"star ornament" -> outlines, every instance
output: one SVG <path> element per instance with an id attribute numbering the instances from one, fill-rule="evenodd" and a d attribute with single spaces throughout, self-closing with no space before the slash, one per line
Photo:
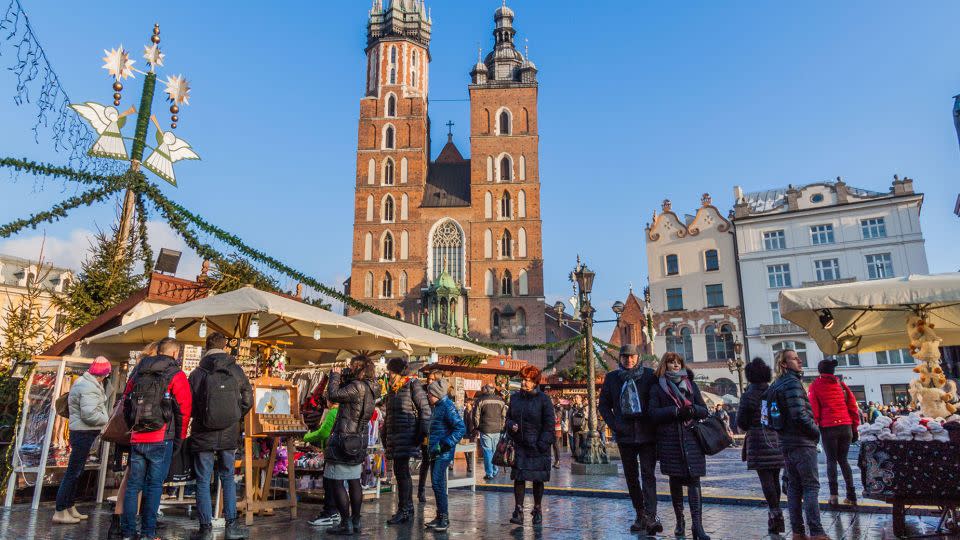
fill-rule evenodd
<path id="1" fill-rule="evenodd" d="M 188 105 L 190 96 L 190 87 L 188 81 L 181 75 L 169 76 L 167 78 L 165 91 L 168 95 L 167 99 L 175 104 L 179 104 Z"/>
<path id="2" fill-rule="evenodd" d="M 118 49 L 104 50 L 105 55 L 102 59 L 105 63 L 102 67 L 108 71 L 109 75 L 117 80 L 134 77 L 133 67 L 134 61 L 130 59 L 130 55 L 121 45 Z"/>
<path id="3" fill-rule="evenodd" d="M 153 44 L 145 47 L 144 57 L 148 64 L 154 67 L 158 67 L 163 66 L 163 60 L 165 56 L 161 51 L 157 44 Z"/>

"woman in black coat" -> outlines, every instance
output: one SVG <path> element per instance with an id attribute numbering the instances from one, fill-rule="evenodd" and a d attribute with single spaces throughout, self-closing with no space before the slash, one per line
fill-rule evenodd
<path id="1" fill-rule="evenodd" d="M 741 398 L 736 422 L 739 429 L 746 433 L 743 449 L 743 458 L 749 469 L 757 472 L 768 507 L 768 533 L 773 534 L 782 534 L 785 530 L 785 523 L 780 505 L 781 493 L 780 473 L 784 466 L 783 456 L 780 447 L 778 433 L 761 425 L 761 403 L 772 379 L 771 369 L 761 358 L 755 358 L 745 369 L 746 378 L 750 384 Z"/>
<path id="2" fill-rule="evenodd" d="M 408 364 L 403 358 L 393 358 L 386 364 L 389 375 L 388 390 L 384 406 L 385 414 L 382 436 L 386 457 L 392 464 L 398 492 L 398 512 L 386 522 L 391 525 L 407 523 L 412 517 L 414 512 L 412 495 L 413 491 L 412 476 L 410 470 L 410 460 L 420 455 L 424 438 L 428 436 L 431 423 L 431 409 L 424 386 L 417 378 L 403 376 Z"/>
<path id="3" fill-rule="evenodd" d="M 538 389 L 541 376 L 540 370 L 530 364 L 520 370 L 521 390 L 512 394 L 506 416 L 505 428 L 515 444 L 515 460 L 510 477 L 514 481 L 515 509 L 509 522 L 519 525 L 523 524 L 524 494 L 527 480 L 532 482 L 534 497 L 534 507 L 532 513 L 532 521 L 535 526 L 542 525 L 542 512 L 541 507 L 544 488 L 544 483 L 550 479 L 552 446 L 555 436 L 555 419 L 553 406 L 549 397 Z"/>
<path id="4" fill-rule="evenodd" d="M 677 522 L 675 536 L 684 536 L 685 524 L 683 513 L 683 486 L 687 485 L 694 540 L 710 540 L 702 527 L 702 499 L 700 478 L 706 474 L 706 458 L 692 430 L 694 423 L 707 417 L 709 413 L 700 391 L 694 382 L 692 372 L 685 367 L 683 358 L 678 353 L 668 352 L 663 355 L 655 373 L 658 377 L 658 386 L 651 388 L 648 409 L 653 420 L 657 425 L 657 450 L 660 461 L 661 473 L 669 477 L 671 496 Z"/>
<path id="5" fill-rule="evenodd" d="M 327 534 L 340 535 L 360 534 L 360 512 L 362 504 L 361 468 L 367 454 L 369 422 L 374 412 L 377 393 L 375 364 L 367 356 L 358 356 L 351 360 L 350 369 L 344 371 L 343 377 L 337 368 L 332 371 L 327 390 L 327 400 L 332 403 L 339 403 L 339 411 L 324 453 L 325 457 L 324 478 L 333 481 L 333 494 L 341 519 L 340 526 L 326 530 Z M 349 486 L 349 495 L 344 486 L 344 480 Z"/>

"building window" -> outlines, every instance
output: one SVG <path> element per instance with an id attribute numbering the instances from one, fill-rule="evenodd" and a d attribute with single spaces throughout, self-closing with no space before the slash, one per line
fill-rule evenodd
<path id="1" fill-rule="evenodd" d="M 388 126 L 385 130 L 384 141 L 384 149 L 395 149 L 395 130 L 393 126 Z"/>
<path id="2" fill-rule="evenodd" d="M 459 226 L 453 220 L 447 220 L 436 228 L 431 239 L 432 259 L 432 265 L 431 280 L 436 280 L 442 271 L 446 270 L 456 283 L 463 284 L 464 276 L 464 235 Z"/>
<path id="3" fill-rule="evenodd" d="M 706 271 L 719 271 L 719 259 L 717 250 L 707 250 L 705 253 L 705 267 Z"/>
<path id="4" fill-rule="evenodd" d="M 813 194 L 810 198 L 810 201 L 815 204 L 820 203 L 824 201 L 824 197 L 822 193 L 815 193 L 817 194 Z"/>
<path id="5" fill-rule="evenodd" d="M 790 341 L 785 341 L 774 344 L 772 347 L 774 354 L 778 353 L 786 349 L 790 349 L 794 350 L 802 361 L 803 366 L 808 366 L 806 348 L 806 344 L 802 342 Z"/>
<path id="6" fill-rule="evenodd" d="M 880 351 L 876 351 L 877 365 L 889 365 L 910 364 L 914 363 L 913 359 L 910 354 L 908 349 L 895 349 L 897 350 Z"/>
<path id="7" fill-rule="evenodd" d="M 716 325 L 707 325 L 704 329 L 708 361 L 720 361 L 734 358 L 734 341 L 730 325 L 722 325 L 718 333 Z"/>
<path id="8" fill-rule="evenodd" d="M 790 273 L 789 264 L 779 264 L 775 265 L 767 265 L 769 288 L 787 288 L 792 287 L 792 283 Z"/>
<path id="9" fill-rule="evenodd" d="M 492 333 L 499 335 L 500 333 L 500 316 L 499 311 L 493 309 L 491 316 L 491 325 Z"/>
<path id="10" fill-rule="evenodd" d="M 911 398 L 909 394 L 909 386 L 906 384 L 880 384 L 882 400 L 884 404 L 894 404 L 905 405 L 911 401 Z"/>
<path id="11" fill-rule="evenodd" d="M 395 85 L 396 83 L 396 76 L 397 72 L 396 68 L 391 68 L 390 72 L 389 79 L 391 85 Z"/>
<path id="12" fill-rule="evenodd" d="M 839 264 L 839 260 L 837 259 L 814 260 L 816 275 L 818 281 L 832 281 L 840 279 Z"/>
<path id="13" fill-rule="evenodd" d="M 509 112 L 505 110 L 502 110 L 499 116 L 499 135 L 511 135 L 511 121 Z"/>
<path id="14" fill-rule="evenodd" d="M 397 63 L 397 47 L 393 46 L 390 51 L 390 63 L 394 65 Z"/>
<path id="15" fill-rule="evenodd" d="M 509 156 L 503 156 L 500 161 L 500 181 L 512 181 L 512 162 Z"/>
<path id="16" fill-rule="evenodd" d="M 501 201 L 500 214 L 502 219 L 512 219 L 512 210 L 511 197 L 508 191 L 504 191 Z"/>
<path id="17" fill-rule="evenodd" d="M 685 363 L 693 362 L 692 345 L 692 337 L 689 327 L 683 327 L 677 335 L 675 328 L 669 328 L 665 331 L 667 351 L 676 353 L 680 355 L 684 358 Z"/>
<path id="18" fill-rule="evenodd" d="M 889 253 L 881 253 L 883 254 L 867 255 L 866 260 L 869 279 L 880 279 L 894 277 L 891 254 Z"/>
<path id="19" fill-rule="evenodd" d="M 393 298 L 393 281 L 391 276 L 389 272 L 387 272 L 384 277 L 382 284 L 382 298 Z"/>
<path id="20" fill-rule="evenodd" d="M 825 359 L 836 360 L 839 367 L 855 367 L 860 366 L 860 360 L 858 354 L 853 353 L 851 354 L 829 355 L 825 355 Z"/>
<path id="21" fill-rule="evenodd" d="M 678 256 L 674 254 L 666 255 L 666 272 L 668 276 L 673 275 L 679 275 L 679 267 Z"/>
<path id="22" fill-rule="evenodd" d="M 394 165 L 393 160 L 388 158 L 385 162 L 384 166 L 383 185 L 394 185 Z"/>
<path id="23" fill-rule="evenodd" d="M 818 225 L 810 227 L 811 243 L 815 245 L 833 244 L 835 241 L 833 227 L 831 224 L 825 224 L 823 225 Z"/>
<path id="24" fill-rule="evenodd" d="M 774 231 L 763 232 L 764 246 L 765 250 L 769 251 L 786 249 L 785 233 L 784 230 L 778 230 Z"/>
<path id="25" fill-rule="evenodd" d="M 501 239 L 500 246 L 500 254 L 501 258 L 512 258 L 512 238 L 510 232 L 507 230 L 505 230 Z"/>
<path id="26" fill-rule="evenodd" d="M 394 222 L 395 214 L 395 205 L 393 197 L 391 195 L 387 195 L 384 199 L 382 218 L 382 221 L 386 223 L 390 223 Z"/>
<path id="27" fill-rule="evenodd" d="M 887 236 L 884 217 L 877 218 L 861 219 L 861 230 L 863 239 L 868 239 L 883 238 Z"/>
<path id="28" fill-rule="evenodd" d="M 725 305 L 724 302 L 722 284 L 711 284 L 706 286 L 707 307 L 721 307 Z"/>
<path id="29" fill-rule="evenodd" d="M 387 101 L 386 116 L 389 117 L 396 117 L 396 97 L 392 94 L 388 97 Z"/>
<path id="30" fill-rule="evenodd" d="M 667 305 L 667 311 L 674 311 L 683 310 L 682 288 L 666 289 Z"/>
<path id="31" fill-rule="evenodd" d="M 382 256 L 384 261 L 394 261 L 394 246 L 393 237 L 390 232 L 386 232 L 383 239 Z"/>
<path id="32" fill-rule="evenodd" d="M 501 279 L 501 286 L 500 290 L 501 296 L 513 296 L 513 287 L 512 276 L 509 271 L 505 271 Z"/>
<path id="33" fill-rule="evenodd" d="M 786 322 L 782 317 L 779 308 L 779 303 L 775 301 L 774 302 L 770 302 L 771 318 L 773 324 L 785 324 Z"/>

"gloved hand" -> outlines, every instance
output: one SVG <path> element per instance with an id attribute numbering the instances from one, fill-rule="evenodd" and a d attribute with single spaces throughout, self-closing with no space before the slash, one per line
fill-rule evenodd
<path id="1" fill-rule="evenodd" d="M 691 405 L 687 405 L 678 409 L 678 418 L 684 421 L 689 420 L 693 418 L 693 409 Z"/>
<path id="2" fill-rule="evenodd" d="M 439 443 L 430 448 L 430 460 L 435 461 L 443 452 L 442 446 Z"/>

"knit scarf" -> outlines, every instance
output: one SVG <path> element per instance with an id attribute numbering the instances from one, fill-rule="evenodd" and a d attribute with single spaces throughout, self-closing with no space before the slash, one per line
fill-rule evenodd
<path id="1" fill-rule="evenodd" d="M 661 386 L 679 408 L 685 406 L 692 404 L 693 389 L 685 371 L 666 371 L 660 380 Z"/>
<path id="2" fill-rule="evenodd" d="M 396 393 L 406 384 L 410 381 L 416 379 L 416 377 L 410 376 L 401 377 L 396 384 L 391 385 L 390 389 L 392 393 Z"/>

